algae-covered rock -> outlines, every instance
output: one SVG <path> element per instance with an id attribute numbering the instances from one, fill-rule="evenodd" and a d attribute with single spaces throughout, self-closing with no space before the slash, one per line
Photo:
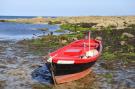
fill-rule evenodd
<path id="1" fill-rule="evenodd" d="M 38 28 L 38 30 L 44 31 L 48 31 L 50 29 L 46 28 Z"/>
<path id="2" fill-rule="evenodd" d="M 123 35 L 121 36 L 132 38 L 134 37 L 134 35 L 130 33 L 125 32 L 121 34 Z"/>

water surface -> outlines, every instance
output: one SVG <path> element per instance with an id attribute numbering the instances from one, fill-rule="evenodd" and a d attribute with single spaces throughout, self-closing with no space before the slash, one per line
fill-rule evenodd
<path id="1" fill-rule="evenodd" d="M 10 39 L 15 40 L 29 39 L 43 35 L 45 35 L 49 34 L 49 32 L 57 30 L 59 27 L 58 25 L 54 25 L 42 24 L 29 24 L 19 23 L 15 23 L 3 22 L 5 23 L 1 22 L 0 23 L 0 40 L 12 40 Z M 49 30 L 50 31 L 46 31 L 36 30 L 39 28 L 48 28 Z"/>

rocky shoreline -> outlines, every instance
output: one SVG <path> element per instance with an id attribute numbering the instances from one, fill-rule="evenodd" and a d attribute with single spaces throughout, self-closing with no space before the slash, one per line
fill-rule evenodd
<path id="1" fill-rule="evenodd" d="M 135 24 L 135 16 L 80 16 L 78 17 L 58 17 L 54 18 L 48 17 L 44 18 L 46 17 L 39 17 L 26 19 L 22 18 L 24 19 L 19 18 L 21 19 L 6 19 L 0 20 L 0 22 L 11 22 L 24 23 L 28 23 L 28 24 L 33 23 L 40 24 L 38 23 L 42 24 L 44 23 L 45 24 L 68 24 L 83 23 L 96 23 L 96 25 L 92 27 L 97 28 L 99 29 L 103 27 L 114 26 L 118 28 L 119 29 L 121 29 L 127 27 L 129 25 Z"/>

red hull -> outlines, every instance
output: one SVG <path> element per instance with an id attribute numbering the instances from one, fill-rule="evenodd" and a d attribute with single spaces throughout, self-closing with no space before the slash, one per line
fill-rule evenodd
<path id="1" fill-rule="evenodd" d="M 63 75 L 59 76 L 55 76 L 55 80 L 57 84 L 68 82 L 72 81 L 77 80 L 84 77 L 90 73 L 91 72 L 91 68 L 90 70 L 89 68 L 81 72 L 72 74 Z"/>

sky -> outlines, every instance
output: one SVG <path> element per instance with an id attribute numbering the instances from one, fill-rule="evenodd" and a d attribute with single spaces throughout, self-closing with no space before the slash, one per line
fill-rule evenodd
<path id="1" fill-rule="evenodd" d="M 120 16 L 131 15 L 135 15 L 135 0 L 0 0 L 1 5 L 0 6 L 0 15 L 13 16 Z"/>

